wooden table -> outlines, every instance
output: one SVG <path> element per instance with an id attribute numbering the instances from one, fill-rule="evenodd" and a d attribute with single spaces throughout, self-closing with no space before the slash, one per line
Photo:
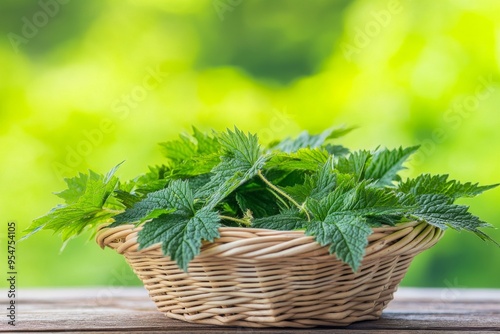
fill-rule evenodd
<path id="1" fill-rule="evenodd" d="M 435 289 L 400 288 L 380 320 L 356 323 L 345 328 L 283 329 L 259 329 L 231 327 L 219 327 L 186 323 L 168 318 L 158 311 L 143 288 L 104 287 L 100 288 L 18 289 L 17 303 L 16 326 L 7 325 L 5 306 L 8 302 L 6 293 L 0 296 L 1 313 L 0 332 L 94 332 L 117 333 L 157 333 L 161 332 L 176 333 L 342 333 L 366 333 L 369 328 L 371 333 L 429 333 L 476 332 L 491 333 L 500 331 L 500 290 L 443 288 Z"/>

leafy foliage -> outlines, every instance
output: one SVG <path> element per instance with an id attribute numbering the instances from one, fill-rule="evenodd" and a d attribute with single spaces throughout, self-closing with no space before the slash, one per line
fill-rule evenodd
<path id="1" fill-rule="evenodd" d="M 455 199 L 462 197 L 474 197 L 490 189 L 495 188 L 498 184 L 483 186 L 479 186 L 477 183 L 473 184 L 469 182 L 465 183 L 461 183 L 455 180 L 448 180 L 448 175 L 434 175 L 424 174 L 413 179 L 409 179 L 399 184 L 399 190 L 405 193 L 409 193 L 414 195 L 427 194 L 441 194 L 449 197 Z"/>
<path id="2" fill-rule="evenodd" d="M 350 153 L 348 149 L 331 141 L 349 132 L 350 128 L 328 129 L 315 136 L 303 131 L 297 138 L 287 138 L 266 148 L 260 147 L 257 136 L 237 129 L 206 134 L 193 127 L 193 135 L 182 134 L 179 139 L 159 144 L 166 158 L 165 165 L 150 167 L 148 172 L 132 180 L 120 183 L 114 175 L 117 166 L 105 176 L 91 172 L 66 180 L 68 189 L 56 194 L 66 202 L 34 221 L 28 232 L 32 234 L 42 229 L 52 229 L 66 240 L 98 224 L 108 222 L 110 227 L 126 224 L 143 225 L 137 239 L 141 249 L 160 243 L 164 254 L 170 256 L 183 270 L 187 270 L 190 262 L 199 252 L 203 241 L 210 242 L 219 237 L 219 226 L 234 226 L 286 230 L 303 230 L 320 244 L 328 247 L 330 252 L 349 265 L 356 271 L 361 263 L 373 227 L 396 224 L 410 220 L 420 220 L 442 229 L 450 228 L 471 231 L 484 240 L 492 240 L 479 229 L 491 226 L 469 212 L 467 206 L 453 204 L 457 198 L 475 196 L 498 185 L 482 186 L 450 180 L 447 175 L 423 175 L 403 181 L 398 173 L 404 169 L 404 163 L 419 147 L 413 147 L 392 149 L 360 150 Z"/>
<path id="3" fill-rule="evenodd" d="M 414 145 L 413 147 L 405 148 L 400 147 L 399 149 L 391 150 L 383 149 L 375 152 L 371 161 L 366 169 L 365 178 L 376 180 L 377 185 L 384 186 L 393 186 L 393 182 L 400 180 L 398 173 L 400 170 L 404 169 L 403 164 L 409 157 L 412 154 L 416 152 L 419 147 Z"/>
<path id="4" fill-rule="evenodd" d="M 205 207 L 199 210 L 195 210 L 193 192 L 189 187 L 189 183 L 184 181 L 180 181 L 169 187 L 170 191 L 169 196 L 170 201 L 166 202 L 166 206 L 176 207 L 177 209 L 172 212 L 163 213 L 152 219 L 141 231 L 138 236 L 138 241 L 140 245 L 140 249 L 145 248 L 161 241 L 163 253 L 170 256 L 175 259 L 180 267 L 186 271 L 191 260 L 199 253 L 202 240 L 212 241 L 219 236 L 218 228 L 220 219 L 218 213 Z"/>
<path id="5" fill-rule="evenodd" d="M 104 222 L 116 214 L 109 211 L 104 208 L 105 203 L 109 200 L 118 184 L 118 179 L 114 174 L 119 165 L 111 170 L 107 175 L 101 175 L 91 171 L 87 174 L 80 174 L 79 176 L 65 180 L 68 186 L 67 190 L 58 193 L 57 195 L 65 200 L 66 204 L 58 206 L 42 217 L 35 219 L 25 232 L 28 233 L 26 237 L 42 229 L 48 229 L 61 234 L 63 241 L 67 240 L 82 233 L 85 229 L 94 227 L 100 223 Z"/>
<path id="6" fill-rule="evenodd" d="M 290 153 L 295 152 L 303 148 L 309 148 L 313 149 L 322 146 L 327 140 L 338 138 L 348 133 L 355 128 L 347 128 L 341 127 L 336 129 L 328 129 L 317 135 L 310 135 L 307 131 L 303 131 L 298 137 L 294 139 L 290 138 L 285 139 L 273 146 L 272 145 L 272 149 L 282 151 L 286 153 Z"/>

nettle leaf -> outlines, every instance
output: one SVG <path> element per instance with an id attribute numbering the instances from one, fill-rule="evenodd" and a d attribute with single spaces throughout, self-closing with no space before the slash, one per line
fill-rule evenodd
<path id="1" fill-rule="evenodd" d="M 314 149 L 302 148 L 295 152 L 289 153 L 274 153 L 266 164 L 267 169 L 289 170 L 292 171 L 301 170 L 316 171 L 318 167 L 326 162 L 329 156 L 327 151 L 318 148 Z"/>
<path id="2" fill-rule="evenodd" d="M 401 214 L 406 212 L 411 206 L 405 206 L 400 203 L 396 193 L 386 188 L 376 188 L 369 185 L 365 182 L 364 182 L 357 185 L 353 193 L 351 192 L 346 198 L 343 209 L 346 212 L 354 213 L 358 215 L 369 216 L 392 214 Z"/>
<path id="3" fill-rule="evenodd" d="M 143 228 L 138 234 L 139 249 L 144 249 L 157 243 L 161 243 L 163 253 L 175 261 L 182 270 L 187 271 L 190 262 L 195 256 L 199 254 L 203 239 L 212 243 L 215 238 L 221 237 L 218 230 L 220 218 L 216 212 L 206 209 L 202 209 L 191 215 L 182 212 L 163 215 L 146 223 Z"/>
<path id="4" fill-rule="evenodd" d="M 198 155 L 211 154 L 215 153 L 220 151 L 220 147 L 218 137 L 218 135 L 215 131 L 212 136 L 209 135 L 200 131 L 195 127 L 193 127 L 193 137 L 196 141 L 197 145 L 197 151 Z"/>
<path id="5" fill-rule="evenodd" d="M 307 131 L 303 131 L 296 139 L 287 138 L 270 148 L 272 149 L 281 151 L 287 153 L 295 152 L 303 148 L 316 148 L 322 146 L 327 140 L 332 139 L 338 138 L 348 133 L 355 128 L 345 128 L 341 128 L 333 129 L 328 129 L 317 135 L 310 135 Z"/>
<path id="6" fill-rule="evenodd" d="M 368 236 L 372 233 L 372 229 L 367 225 L 364 218 L 357 216 L 339 214 L 341 215 L 329 215 L 322 221 L 313 221 L 308 224 L 306 228 L 306 235 L 314 236 L 315 240 L 322 246 L 328 245 L 330 254 L 335 253 L 336 257 L 350 266 L 355 273 L 360 266 L 368 241 Z"/>
<path id="7" fill-rule="evenodd" d="M 425 194 L 416 196 L 408 195 L 404 195 L 402 199 L 402 203 L 417 205 L 415 209 L 410 211 L 410 215 L 415 218 L 426 222 L 443 230 L 450 227 L 456 230 L 465 230 L 473 232 L 482 239 L 496 242 L 478 229 L 485 227 L 492 227 L 491 225 L 482 221 L 477 217 L 468 212 L 469 208 L 468 206 L 452 204 L 452 200 L 447 196 L 438 194 Z"/>
<path id="8" fill-rule="evenodd" d="M 337 177 L 335 188 L 333 191 L 329 192 L 327 196 L 322 197 L 314 196 L 309 197 L 306 202 L 306 206 L 311 212 L 317 220 L 323 220 L 331 213 L 335 211 L 339 212 L 345 210 L 352 199 L 352 195 L 354 192 L 356 185 L 354 178 L 349 174 L 337 174 L 336 179 Z"/>
<path id="9" fill-rule="evenodd" d="M 179 178 L 188 178 L 197 176 L 209 173 L 220 161 L 220 153 L 212 153 L 207 155 L 199 156 L 195 156 L 187 160 L 178 163 L 174 166 L 172 170 L 171 177 L 178 179 Z"/>
<path id="10" fill-rule="evenodd" d="M 334 169 L 334 157 L 330 156 L 323 164 L 316 168 L 316 172 L 311 175 L 305 175 L 303 183 L 299 183 L 292 186 L 283 187 L 282 189 L 300 203 L 305 202 L 309 196 L 310 197 L 319 199 L 327 195 L 337 185 L 337 174 Z"/>
<path id="11" fill-rule="evenodd" d="M 101 208 L 105 203 L 114 190 L 117 186 L 119 182 L 118 178 L 114 177 L 114 174 L 121 163 L 120 163 L 104 176 L 101 175 L 89 170 L 89 174 L 86 185 L 85 190 L 81 195 L 76 202 L 83 206 Z"/>
<path id="12" fill-rule="evenodd" d="M 398 223 L 404 221 L 405 215 L 401 213 L 397 214 L 380 214 L 372 216 L 368 215 L 366 217 L 367 224 L 371 227 L 380 227 L 384 225 L 394 226 Z"/>
<path id="13" fill-rule="evenodd" d="M 413 179 L 409 179 L 399 184 L 398 189 L 401 192 L 415 195 L 426 194 L 442 194 L 454 199 L 462 197 L 474 197 L 482 193 L 487 190 L 497 187 L 499 184 L 480 186 L 477 183 L 473 184 L 469 182 L 463 183 L 453 180 L 448 180 L 448 175 L 435 175 L 423 174 Z"/>
<path id="14" fill-rule="evenodd" d="M 114 193 L 114 198 L 126 208 L 129 208 L 133 206 L 133 205 L 141 200 L 141 196 L 139 196 L 135 194 L 130 193 L 130 192 L 119 189 L 116 189 Z"/>
<path id="15" fill-rule="evenodd" d="M 334 156 L 335 157 L 347 156 L 350 152 L 351 151 L 347 148 L 341 145 L 337 145 L 327 144 L 328 145 L 324 145 L 323 147 L 329 154 Z"/>
<path id="16" fill-rule="evenodd" d="M 299 184 L 303 184 L 308 177 L 310 177 L 313 172 L 312 171 L 294 170 L 286 171 L 280 170 L 280 171 L 273 169 L 268 169 L 264 166 L 263 173 L 268 180 L 272 183 L 282 188 L 287 187 L 294 186 Z"/>
<path id="17" fill-rule="evenodd" d="M 188 181 L 174 180 L 168 186 L 168 187 L 155 192 L 149 193 L 146 198 L 139 202 L 129 209 L 115 216 L 115 222 L 109 226 L 112 227 L 128 223 L 140 222 L 156 217 L 160 214 L 174 211 L 189 212 L 194 212 L 194 196 Z"/>
<path id="18" fill-rule="evenodd" d="M 246 135 L 241 131 L 236 128 L 234 132 L 230 130 L 222 134 L 219 138 L 221 144 L 224 149 L 224 154 L 221 158 L 220 164 L 213 168 L 211 180 L 197 192 L 197 196 L 202 197 L 208 197 L 206 201 L 205 206 L 209 208 L 213 208 L 220 202 L 240 186 L 254 177 L 263 167 L 268 157 L 261 154 L 257 137 L 254 135 Z"/>
<path id="19" fill-rule="evenodd" d="M 338 258 L 347 263 L 356 271 L 360 264 L 364 253 L 364 248 L 368 243 L 367 238 L 371 231 L 370 224 L 386 220 L 390 217 L 401 216 L 407 212 L 409 208 L 401 204 L 395 192 L 387 188 L 381 188 L 370 186 L 366 181 L 356 184 L 351 177 L 341 175 L 340 180 L 335 189 L 322 199 L 309 198 L 306 204 L 314 216 L 314 220 L 307 227 L 306 231 L 308 235 L 315 236 L 317 241 L 322 245 L 330 245 L 330 253 L 336 253 Z"/>
<path id="20" fill-rule="evenodd" d="M 340 157 L 336 165 L 336 169 L 341 173 L 346 174 L 351 174 L 355 176 L 358 181 L 365 179 L 365 172 L 369 163 L 372 158 L 372 154 L 368 151 L 364 150 L 360 150 L 351 153 L 348 157 Z"/>
<path id="21" fill-rule="evenodd" d="M 291 196 L 294 199 L 298 202 L 301 203 L 305 202 L 309 196 L 313 193 L 313 189 L 315 188 L 315 181 L 312 176 L 306 175 L 303 183 L 299 183 L 292 186 L 281 187 L 281 189 Z"/>
<path id="22" fill-rule="evenodd" d="M 25 231 L 27 234 L 23 239 L 41 230 L 52 230 L 56 233 L 60 233 L 64 242 L 71 238 L 80 234 L 85 230 L 89 228 L 93 228 L 99 224 L 103 223 L 116 214 L 105 209 L 104 206 L 112 194 L 118 183 L 118 179 L 114 175 L 119 165 L 116 165 L 107 175 L 101 175 L 91 171 L 86 175 L 81 174 L 78 178 L 67 181 L 68 189 L 58 194 L 67 201 L 67 205 L 59 205 L 47 214 L 34 220 L 30 226 Z"/>
<path id="23" fill-rule="evenodd" d="M 366 169 L 364 177 L 366 179 L 371 179 L 376 180 L 375 184 L 378 186 L 394 186 L 393 182 L 400 180 L 398 173 L 400 170 L 404 169 L 403 164 L 409 157 L 413 153 L 418 150 L 419 146 L 414 146 L 407 148 L 400 148 L 392 150 L 384 149 L 376 151 Z"/>
<path id="24" fill-rule="evenodd" d="M 255 218 L 270 216 L 274 215 L 279 213 L 279 207 L 276 202 L 273 194 L 266 188 L 259 188 L 255 189 L 250 189 L 245 191 L 237 192 L 235 196 L 236 201 L 242 213 L 250 211 Z"/>
<path id="25" fill-rule="evenodd" d="M 304 218 L 303 214 L 300 214 L 299 211 L 291 209 L 293 210 L 288 210 L 276 215 L 270 216 L 254 219 L 251 227 L 258 228 L 277 230 L 284 230 L 282 231 L 301 229 L 305 228 L 308 224 L 307 219 Z"/>
<path id="26" fill-rule="evenodd" d="M 65 204 L 71 204 L 75 202 L 82 196 L 86 189 L 87 184 L 88 176 L 87 174 L 79 173 L 78 177 L 68 178 L 63 179 L 66 183 L 68 188 L 60 192 L 54 193 L 59 197 L 65 200 Z"/>
<path id="27" fill-rule="evenodd" d="M 220 162 L 219 158 L 221 151 L 221 147 L 218 137 L 216 133 L 212 136 L 200 132 L 197 128 L 193 127 L 193 135 L 181 135 L 180 139 L 160 144 L 164 154 L 171 162 L 171 171 L 170 176 L 177 179 L 196 176 L 208 173 Z"/>
<path id="28" fill-rule="evenodd" d="M 191 158 L 197 154 L 197 146 L 194 140 L 190 136 L 185 134 L 181 134 L 178 139 L 165 142 L 159 144 L 161 148 L 162 153 L 166 158 L 174 163 L 178 163 Z"/>
<path id="29" fill-rule="evenodd" d="M 169 176 L 171 173 L 171 168 L 164 165 L 158 166 L 148 166 L 149 171 L 146 173 L 139 176 L 132 180 L 128 181 L 129 185 L 127 188 L 129 188 L 129 192 L 141 198 L 150 193 L 164 188 L 169 180 Z"/>
<path id="30" fill-rule="evenodd" d="M 257 136 L 250 133 L 246 134 L 242 131 L 236 128 L 234 132 L 229 129 L 221 134 L 219 138 L 219 142 L 222 147 L 225 151 L 224 155 L 232 158 L 238 161 L 245 162 L 249 165 L 254 164 L 260 157 L 260 148 Z"/>
<path id="31" fill-rule="evenodd" d="M 314 184 L 314 187 L 311 191 L 310 195 L 314 198 L 321 198 L 327 195 L 336 187 L 337 183 L 337 174 L 334 170 L 334 157 L 331 155 L 319 169 L 315 175 L 313 175 L 312 180 Z"/>
<path id="32" fill-rule="evenodd" d="M 201 197 L 208 196 L 205 206 L 213 208 L 221 201 L 243 184 L 253 178 L 264 165 L 267 157 L 259 157 L 255 163 L 251 165 L 245 162 L 230 158 L 226 158 L 217 166 L 212 171 L 213 175 L 208 183 L 200 189 L 200 192 L 196 194 Z"/>
<path id="33" fill-rule="evenodd" d="M 34 220 L 32 224 L 25 232 L 29 233 L 28 236 L 41 230 L 52 230 L 56 233 L 60 234 L 63 241 L 66 241 L 73 237 L 78 235 L 84 231 L 85 229 L 94 227 L 112 217 L 113 213 L 107 213 L 100 208 L 87 208 L 80 205 L 70 205 L 57 208 L 46 215 Z"/>

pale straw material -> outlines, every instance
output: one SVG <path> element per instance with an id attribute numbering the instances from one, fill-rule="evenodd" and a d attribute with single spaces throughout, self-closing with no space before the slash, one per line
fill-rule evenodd
<path id="1" fill-rule="evenodd" d="M 357 321 L 377 319 L 392 298 L 393 294 L 415 255 L 435 244 L 443 234 L 441 230 L 423 222 L 411 222 L 392 227 L 374 228 L 369 240 L 364 259 L 358 271 L 354 274 L 350 267 L 328 253 L 328 248 L 319 246 L 312 237 L 307 236 L 301 231 L 280 231 L 246 228 L 220 228 L 220 238 L 211 243 L 204 243 L 201 253 L 191 262 L 187 274 L 179 269 L 177 265 L 162 254 L 160 243 L 138 252 L 137 234 L 140 229 L 130 225 L 102 229 L 97 236 L 97 241 L 101 247 L 108 246 L 123 254 L 135 272 L 143 282 L 158 309 L 169 317 L 193 323 L 235 326 L 260 327 L 310 327 L 322 325 L 344 326 Z"/>

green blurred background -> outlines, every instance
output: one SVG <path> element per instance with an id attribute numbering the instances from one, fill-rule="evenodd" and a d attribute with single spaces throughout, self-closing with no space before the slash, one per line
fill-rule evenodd
<path id="1" fill-rule="evenodd" d="M 350 1 L 176 0 L 78 1 L 48 0 L 36 1 L 2 0 L 0 7 L 0 145 L 1 151 L 0 196 L 1 238 L 4 245 L 7 221 L 17 221 L 18 235 L 33 220 L 60 202 L 52 193 L 64 189 L 63 179 L 90 168 L 103 173 L 122 160 L 127 160 L 117 175 L 126 180 L 146 171 L 146 166 L 163 162 L 156 143 L 173 138 L 193 125 L 206 130 L 236 126 L 259 134 L 265 142 L 305 130 L 316 132 L 341 123 L 360 127 L 340 141 L 351 148 L 373 148 L 377 146 L 424 145 L 405 173 L 406 177 L 423 172 L 448 173 L 454 178 L 488 184 L 500 182 L 500 114 L 497 107 L 500 103 L 500 2 L 494 0 Z M 44 232 L 18 244 L 18 286 L 135 285 L 139 283 L 121 257 L 109 249 L 102 251 L 87 235 L 71 241 L 62 253 L 60 238 Z M 402 284 L 409 286 L 474 287 L 500 287 L 500 249 L 469 234 L 449 231 L 438 245 L 417 257 Z M 476 215 L 500 227 L 500 189 L 494 189 L 476 199 L 464 201 Z M 500 241 L 499 230 L 489 230 L 494 239 Z M 4 259 L 0 260 L 3 272 L 7 272 Z"/>

